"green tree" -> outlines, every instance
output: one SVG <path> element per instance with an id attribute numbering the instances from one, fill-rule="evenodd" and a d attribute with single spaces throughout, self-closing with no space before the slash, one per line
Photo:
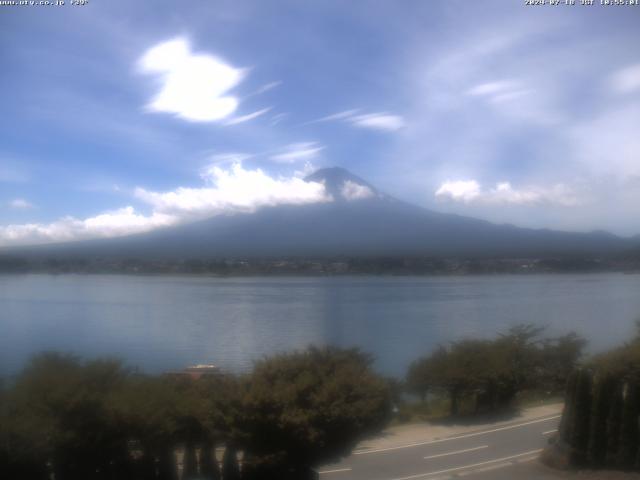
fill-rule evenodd
<path id="1" fill-rule="evenodd" d="M 607 419 L 607 423 L 606 436 L 607 440 L 605 461 L 607 465 L 616 465 L 619 456 L 620 438 L 621 422 L 624 402 L 622 390 L 622 385 L 618 383 L 612 393 L 611 405 Z"/>
<path id="2" fill-rule="evenodd" d="M 531 324 L 513 326 L 507 333 L 502 335 L 496 340 L 495 345 L 499 352 L 501 357 L 500 363 L 503 367 L 500 376 L 500 404 L 505 405 L 510 404 L 518 393 L 524 389 L 536 386 L 541 374 L 540 335 L 545 329 Z"/>
<path id="3" fill-rule="evenodd" d="M 465 352 L 473 350 L 472 341 L 454 343 L 448 348 L 440 345 L 432 354 L 413 363 L 406 381 L 414 391 L 425 393 L 429 391 L 443 392 L 450 400 L 450 413 L 455 416 L 459 410 L 459 403 L 462 396 L 472 390 L 476 384 L 476 378 L 467 369 L 471 364 L 470 358 L 465 358 Z"/>
<path id="4" fill-rule="evenodd" d="M 620 441 L 618 453 L 618 465 L 623 468 L 632 468 L 635 463 L 639 440 L 638 423 L 640 415 L 640 395 L 638 378 L 634 378 L 628 380 L 623 387 L 623 401 L 620 430 Z"/>
<path id="5" fill-rule="evenodd" d="M 493 410 L 509 406 L 519 392 L 526 388 L 535 386 L 542 368 L 539 336 L 543 329 L 530 325 L 520 325 L 512 328 L 505 334 L 494 340 L 481 340 L 471 339 L 454 342 L 447 347 L 441 346 L 431 354 L 416 361 L 410 366 L 407 376 L 407 383 L 412 392 L 424 395 L 429 391 L 444 392 L 450 399 L 450 413 L 454 415 L 458 414 L 461 399 L 468 398 L 475 400 L 476 411 L 483 410 Z"/>
<path id="6" fill-rule="evenodd" d="M 142 375 L 136 375 L 129 379 L 126 386 L 113 401 L 113 407 L 122 424 L 132 439 L 136 439 L 140 455 L 138 462 L 140 474 L 143 478 L 155 478 L 157 469 L 159 480 L 171 480 L 177 478 L 174 450 L 178 441 L 179 424 L 185 399 L 181 398 L 173 380 L 165 377 L 154 377 Z"/>
<path id="7" fill-rule="evenodd" d="M 304 351 L 273 356 L 257 363 L 245 389 L 242 405 L 243 414 L 239 421 L 243 449 L 252 461 L 260 464 L 256 471 L 261 471 L 264 478 L 298 478 L 305 475 L 311 467 L 323 462 L 334 461 L 350 453 L 360 439 L 379 430 L 386 424 L 390 414 L 390 394 L 385 380 L 372 372 L 370 357 L 355 349 L 322 348 L 310 347 Z"/>
<path id="8" fill-rule="evenodd" d="M 589 439 L 588 454 L 588 463 L 596 468 L 600 468 L 604 466 L 606 457 L 607 429 L 607 417 L 610 409 L 613 396 L 612 393 L 616 387 L 615 380 L 611 375 L 598 373 L 594 380 Z"/>
<path id="9" fill-rule="evenodd" d="M 411 393 L 418 395 L 423 403 L 425 402 L 429 393 L 437 386 L 439 379 L 438 372 L 434 370 L 437 362 L 428 357 L 425 357 L 412 362 L 409 368 L 406 377 L 405 385 L 407 390 Z"/>
<path id="10" fill-rule="evenodd" d="M 222 464 L 222 472 L 224 480 L 240 480 L 240 473 L 237 456 L 237 450 L 232 444 L 228 444 L 225 448 L 223 456 Z"/>
<path id="11" fill-rule="evenodd" d="M 573 370 L 577 367 L 579 362 L 583 355 L 583 351 L 586 345 L 586 340 L 575 333 L 575 331 L 560 337 L 549 339 L 544 339 L 541 344 L 541 348 L 539 352 L 540 364 L 539 388 L 543 389 L 550 393 L 559 393 L 564 391 L 568 377 Z"/>
<path id="12" fill-rule="evenodd" d="M 564 444 L 570 444 L 573 427 L 575 420 L 575 408 L 576 390 L 578 379 L 578 371 L 576 370 L 569 375 L 567 382 L 564 401 L 564 409 L 558 430 L 559 432 L 559 437 Z"/>
<path id="13" fill-rule="evenodd" d="M 636 324 L 636 332 L 634 337 L 628 342 L 622 346 L 596 356 L 591 360 L 590 365 L 602 372 L 607 372 L 615 376 L 624 377 L 640 376 L 640 320 Z"/>
<path id="14" fill-rule="evenodd" d="M 8 455 L 22 457 L 26 443 L 30 448 L 35 470 L 53 471 L 58 479 L 64 480 L 80 478 L 109 478 L 113 476 L 124 476 L 129 464 L 126 437 L 116 420 L 110 407 L 113 394 L 122 388 L 129 373 L 118 361 L 100 360 L 85 363 L 72 356 L 53 353 L 46 353 L 34 357 L 16 381 L 10 400 L 10 414 L 12 418 L 12 439 Z"/>
<path id="15" fill-rule="evenodd" d="M 464 340 L 451 344 L 447 363 L 441 370 L 442 384 L 449 392 L 451 403 L 451 415 L 458 414 L 460 398 L 466 397 L 474 401 L 476 411 L 487 407 L 494 408 L 500 387 L 500 376 L 502 367 L 498 353 L 491 342 L 484 340 Z"/>
<path id="16" fill-rule="evenodd" d="M 585 463 L 587 456 L 587 451 L 589 443 L 589 438 L 592 403 L 592 394 L 591 396 L 593 372 L 586 369 L 582 369 L 578 371 L 575 389 L 575 395 L 573 403 L 574 418 L 570 435 L 570 443 L 572 447 L 571 462 L 577 465 L 581 465 Z"/>

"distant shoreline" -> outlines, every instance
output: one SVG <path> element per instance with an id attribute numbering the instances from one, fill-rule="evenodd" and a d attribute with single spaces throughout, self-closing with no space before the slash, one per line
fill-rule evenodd
<path id="1" fill-rule="evenodd" d="M 25 258 L 0 256 L 0 274 L 101 274 L 156 276 L 177 276 L 227 278 L 248 277 L 330 277 L 353 276 L 434 276 L 441 277 L 495 275 L 516 275 L 523 276 L 541 274 L 613 273 L 640 274 L 640 259 L 573 257 L 524 258 L 451 258 L 412 257 L 408 258 L 379 257 L 371 258 L 285 259 L 205 259 L 165 260 L 97 258 L 90 259 L 74 258 Z"/>

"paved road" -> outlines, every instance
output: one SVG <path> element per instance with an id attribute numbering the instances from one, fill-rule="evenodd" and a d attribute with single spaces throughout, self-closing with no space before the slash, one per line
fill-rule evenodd
<path id="1" fill-rule="evenodd" d="M 510 470 L 514 475 L 518 471 L 517 477 L 524 480 L 528 477 L 522 475 L 522 465 L 537 459 L 549 436 L 555 433 L 559 420 L 559 415 L 551 415 L 545 417 L 491 427 L 485 429 L 443 438 L 383 448 L 357 451 L 339 463 L 325 466 L 319 470 L 321 480 L 405 480 L 422 479 L 429 480 L 468 476 L 473 479 L 498 478 L 510 478 Z M 535 475 L 528 478 L 539 478 Z"/>

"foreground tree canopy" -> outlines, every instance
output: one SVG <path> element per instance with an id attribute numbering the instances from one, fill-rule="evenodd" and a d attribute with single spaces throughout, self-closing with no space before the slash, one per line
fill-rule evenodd
<path id="1" fill-rule="evenodd" d="M 186 377 L 142 375 L 114 360 L 83 361 L 73 356 L 49 353 L 36 356 L 14 382 L 0 391 L 0 478 L 47 479 L 54 473 L 56 479 L 173 479 L 177 476 L 176 461 L 178 457 L 186 479 L 198 471 L 201 478 L 218 479 L 247 478 L 305 478 L 319 462 L 335 460 L 348 453 L 361 438 L 382 428 L 390 414 L 390 397 L 386 382 L 371 371 L 371 358 L 356 350 L 311 347 L 305 351 L 280 355 L 258 362 L 250 375 L 242 377 L 215 375 L 194 380 Z M 215 461 L 215 447 L 224 447 L 223 462 Z M 238 464 L 238 451 L 244 452 L 243 469 Z"/>
<path id="2" fill-rule="evenodd" d="M 312 467 L 347 456 L 361 439 L 382 429 L 390 418 L 393 404 L 401 402 L 402 393 L 398 382 L 383 378 L 372 371 L 372 357 L 356 349 L 310 347 L 302 351 L 275 355 L 257 362 L 248 375 L 209 375 L 194 379 L 184 375 L 146 376 L 114 359 L 86 361 L 70 355 L 46 353 L 34 357 L 18 377 L 0 389 L 0 478 L 49 479 L 54 475 L 57 480 L 104 479 L 177 480 L 178 464 L 184 479 L 192 478 L 257 480 L 314 478 Z M 465 339 L 440 348 L 411 364 L 405 385 L 413 392 L 425 398 L 435 393 L 449 397 L 452 414 L 458 413 L 461 402 L 472 402 L 478 412 L 509 406 L 522 390 L 563 391 L 567 378 L 579 359 L 585 342 L 575 334 L 554 338 L 542 338 L 542 329 L 527 325 L 515 327 L 492 340 Z M 604 357 L 598 361 L 612 371 L 640 370 L 639 339 Z"/>
<path id="3" fill-rule="evenodd" d="M 370 371 L 371 358 L 357 350 L 342 350 L 334 348 L 317 349 L 313 347 L 304 352 L 280 355 L 257 363 L 242 402 L 243 415 L 240 421 L 240 430 L 245 433 L 242 443 L 249 453 L 261 461 L 279 465 L 285 465 L 294 470 L 302 471 L 309 466 L 332 460 L 348 454 L 360 439 L 381 429 L 389 418 L 391 408 L 389 391 L 385 381 Z"/>
<path id="4" fill-rule="evenodd" d="M 518 394 L 526 389 L 537 389 L 548 392 L 562 392 L 567 378 L 581 356 L 585 341 L 573 333 L 558 338 L 540 338 L 544 329 L 530 325 L 521 325 L 512 328 L 494 340 L 481 340 L 473 339 L 454 342 L 447 346 L 441 346 L 432 353 L 414 362 L 409 368 L 406 379 L 409 390 L 419 395 L 424 400 L 429 393 L 444 393 L 449 397 L 451 414 L 458 414 L 461 399 L 473 398 L 476 410 L 493 410 L 509 406 Z"/>

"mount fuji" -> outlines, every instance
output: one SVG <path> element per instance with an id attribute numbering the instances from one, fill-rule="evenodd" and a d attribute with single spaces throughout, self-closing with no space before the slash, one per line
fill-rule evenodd
<path id="1" fill-rule="evenodd" d="M 86 256 L 107 256 L 151 258 L 304 257 L 349 256 L 464 256 L 487 257 L 532 257 L 556 255 L 598 255 L 618 252 L 632 247 L 632 241 L 604 232 L 574 233 L 540 229 L 519 228 L 511 225 L 500 225 L 469 217 L 438 212 L 404 202 L 387 195 L 359 177 L 342 168 L 324 168 L 308 176 L 304 180 L 323 183 L 331 201 L 313 204 L 264 207 L 255 212 L 213 217 L 195 222 L 124 237 L 31 247 L 27 251 L 35 254 Z"/>

